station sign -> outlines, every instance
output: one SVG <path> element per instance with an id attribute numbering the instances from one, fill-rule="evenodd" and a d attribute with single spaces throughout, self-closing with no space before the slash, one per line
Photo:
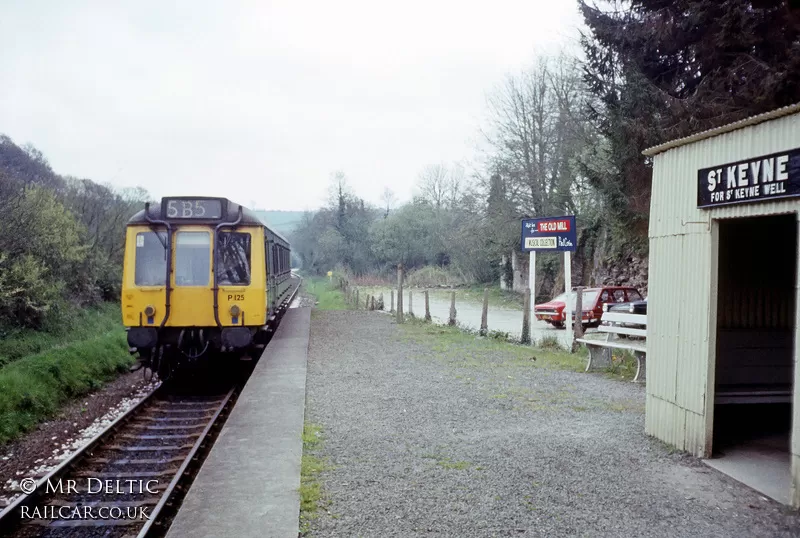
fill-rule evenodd
<path id="1" fill-rule="evenodd" d="M 697 208 L 705 208 L 734 204 L 794 197 L 800 196 L 800 147 L 792 150 L 725 164 L 698 170 Z"/>
<path id="2" fill-rule="evenodd" d="M 577 234 L 575 216 L 563 216 L 532 219 L 522 219 L 521 250 L 529 252 L 534 251 L 554 251 L 571 252 L 576 250 L 577 242 Z"/>

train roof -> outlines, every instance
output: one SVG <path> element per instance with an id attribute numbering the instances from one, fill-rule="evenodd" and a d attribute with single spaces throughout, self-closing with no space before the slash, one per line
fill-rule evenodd
<path id="1" fill-rule="evenodd" d="M 272 228 L 257 215 L 253 210 L 224 198 L 214 197 L 164 197 L 160 203 L 150 204 L 149 211 L 149 215 L 152 220 L 165 220 L 164 215 L 164 209 L 166 206 L 166 200 L 218 200 L 222 202 L 222 206 L 225 210 L 224 216 L 228 217 L 213 220 L 209 219 L 168 219 L 172 223 L 203 224 L 215 224 L 223 220 L 229 221 L 235 220 L 241 207 L 242 219 L 239 224 L 261 226 L 267 229 L 271 233 L 283 241 L 288 245 L 289 241 L 283 236 Z M 127 225 L 144 224 L 148 224 L 145 214 L 144 208 L 133 215 L 128 221 Z"/>

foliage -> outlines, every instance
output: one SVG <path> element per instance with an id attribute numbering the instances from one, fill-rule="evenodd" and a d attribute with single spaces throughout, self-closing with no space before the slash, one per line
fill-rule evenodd
<path id="1" fill-rule="evenodd" d="M 299 493 L 300 497 L 300 519 L 301 525 L 300 532 L 302 536 L 308 536 L 309 532 L 310 522 L 317 517 L 317 511 L 319 503 L 322 498 L 322 487 L 319 481 L 319 474 L 323 471 L 330 469 L 329 465 L 323 460 L 316 456 L 314 452 L 319 449 L 322 441 L 321 428 L 315 424 L 305 422 L 302 436 L 303 446 L 303 452 L 301 462 L 301 473 Z"/>
<path id="2" fill-rule="evenodd" d="M 332 285 L 326 277 L 312 277 L 304 279 L 303 284 L 305 293 L 314 296 L 317 302 L 315 308 L 322 310 L 344 310 L 348 308 L 345 302 L 343 293 Z"/>
<path id="3" fill-rule="evenodd" d="M 77 308 L 67 303 L 57 302 L 49 313 L 46 324 L 41 331 L 28 328 L 0 331 L 0 367 L 26 356 L 36 354 L 66 344 L 108 333 L 120 328 L 120 312 L 118 304 L 107 303 L 95 308 Z"/>
<path id="4" fill-rule="evenodd" d="M 582 37 L 586 58 L 584 78 L 592 95 L 587 104 L 588 119 L 602 137 L 601 144 L 581 159 L 583 168 L 609 208 L 609 217 L 619 222 L 614 232 L 621 237 L 646 237 L 650 195 L 651 163 L 640 154 L 644 149 L 662 142 L 714 127 L 795 102 L 800 91 L 800 10 L 789 9 L 785 0 L 715 2 L 711 0 L 684 0 L 673 2 L 654 0 L 615 0 L 598 5 L 581 0 L 579 4 L 590 33 Z"/>
<path id="5" fill-rule="evenodd" d="M 435 266 L 425 266 L 408 272 L 405 277 L 405 283 L 410 287 L 417 287 L 421 288 L 445 286 L 446 287 L 459 286 L 467 283 L 462 278 L 448 270 Z"/>
<path id="6" fill-rule="evenodd" d="M 30 145 L 20 149 L 9 137 L 0 135 L 0 211 L 3 215 L 0 225 L 0 328 L 24 327 L 41 328 L 54 316 L 60 303 L 90 304 L 119 299 L 125 225 L 130 216 L 141 207 L 149 196 L 141 189 L 130 189 L 119 192 L 89 180 L 58 176 L 52 170 L 43 155 Z"/>
<path id="7" fill-rule="evenodd" d="M 124 331 L 118 329 L 112 333 L 71 344 L 35 355 L 28 356 L 0 368 L 0 444 L 6 443 L 32 428 L 40 422 L 54 415 L 68 399 L 77 397 L 97 388 L 128 368 L 132 362 Z"/>

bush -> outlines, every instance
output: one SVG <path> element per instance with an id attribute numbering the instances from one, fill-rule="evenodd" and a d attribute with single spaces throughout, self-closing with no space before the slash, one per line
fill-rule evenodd
<path id="1" fill-rule="evenodd" d="M 420 287 L 459 286 L 465 284 L 465 281 L 460 277 L 447 270 L 434 266 L 426 266 L 419 269 L 411 271 L 406 275 L 406 285 L 414 287 Z"/>
<path id="2" fill-rule="evenodd" d="M 0 252 L 0 324 L 10 326 L 24 326 L 41 328 L 45 317 L 55 301 L 59 298 L 63 285 L 60 281 L 49 279 L 48 271 L 44 264 L 30 255 L 24 255 L 13 258 L 7 254 Z"/>
<path id="3" fill-rule="evenodd" d="M 27 356 L 45 351 L 54 347 L 79 340 L 106 334 L 112 331 L 121 329 L 120 309 L 119 304 L 107 304 L 95 309 L 80 309 L 62 301 L 56 301 L 45 317 L 41 330 L 0 327 L 0 367 Z"/>
<path id="4" fill-rule="evenodd" d="M 0 369 L 0 444 L 6 443 L 57 413 L 61 406 L 70 399 L 80 396 L 98 388 L 126 370 L 132 362 L 124 331 L 120 330 L 113 333 L 72 344 L 18 360 Z"/>

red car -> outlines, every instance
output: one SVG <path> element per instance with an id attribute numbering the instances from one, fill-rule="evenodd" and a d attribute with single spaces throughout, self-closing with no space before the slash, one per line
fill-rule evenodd
<path id="1" fill-rule="evenodd" d="M 604 304 L 622 303 L 643 300 L 637 289 L 632 287 L 608 286 L 596 288 L 584 288 L 582 298 L 582 323 L 589 327 L 597 327 L 600 323 Z M 563 327 L 566 320 L 564 311 L 566 306 L 565 301 L 567 297 L 567 293 L 563 293 L 546 303 L 535 305 L 534 314 L 537 320 L 545 321 L 557 327 Z M 569 295 L 572 309 L 575 309 L 575 288 Z"/>

